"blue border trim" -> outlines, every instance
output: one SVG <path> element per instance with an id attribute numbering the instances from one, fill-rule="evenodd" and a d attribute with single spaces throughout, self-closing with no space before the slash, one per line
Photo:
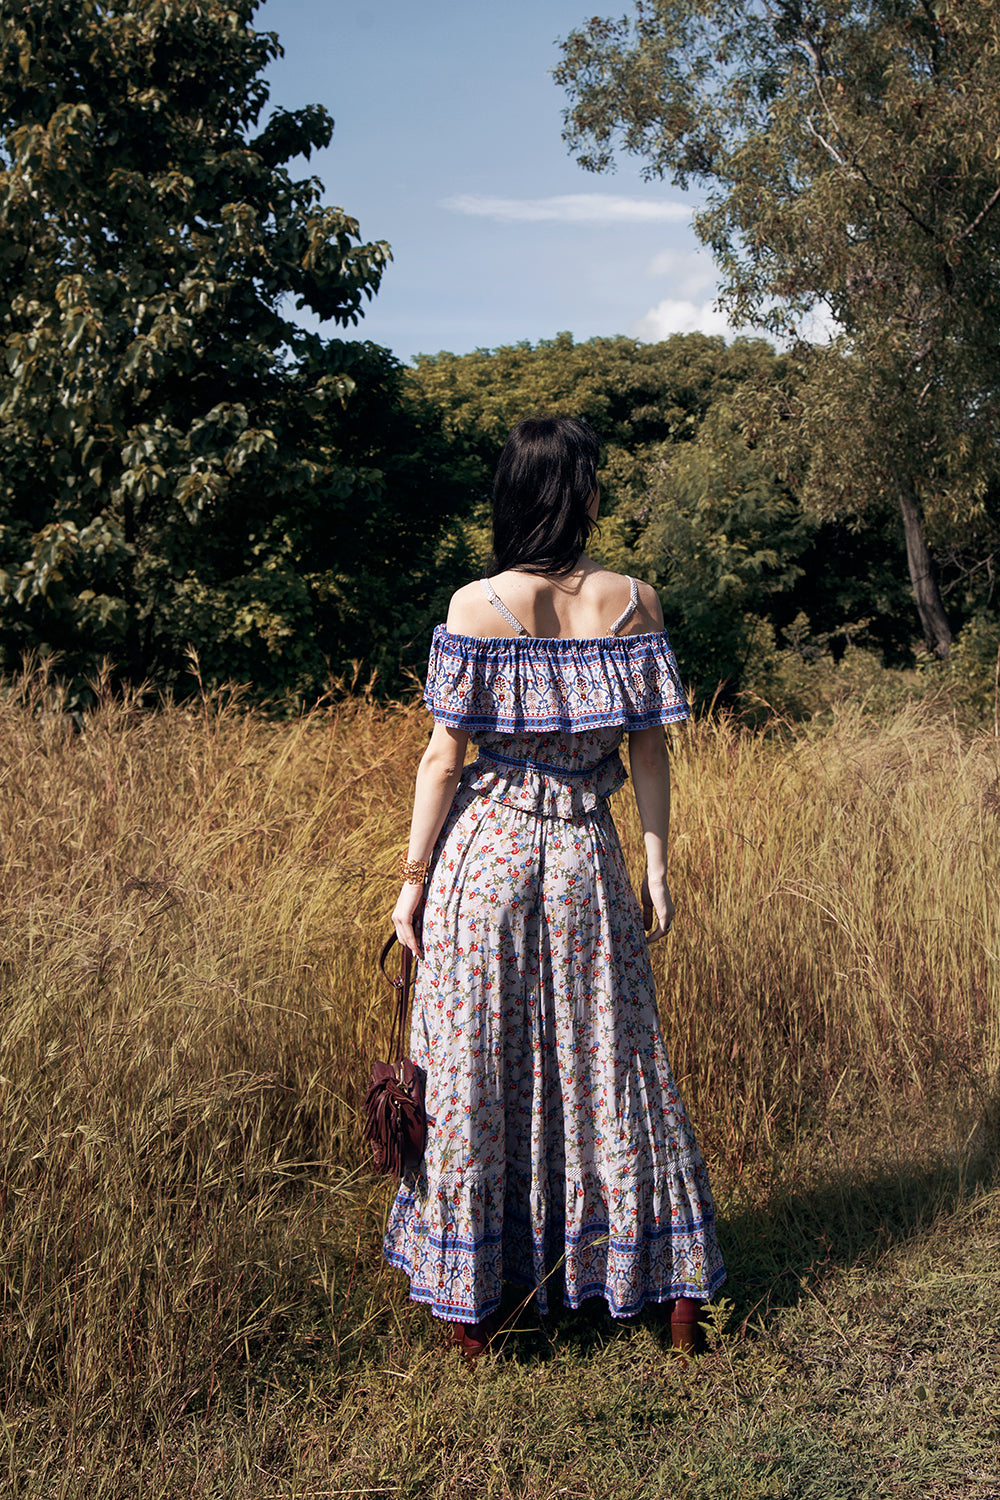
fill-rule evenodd
<path id="1" fill-rule="evenodd" d="M 607 766 L 620 759 L 617 748 L 592 765 L 584 767 L 572 767 L 552 765 L 530 759 L 519 759 L 505 756 L 492 749 L 480 748 L 477 761 L 491 762 L 507 767 L 527 769 L 558 780 L 573 777 L 591 777 Z"/>
<path id="2" fill-rule="evenodd" d="M 618 648 L 613 654 L 628 656 L 632 654 L 627 648 L 640 643 L 665 642 L 670 649 L 666 631 L 644 632 L 626 636 L 572 637 L 503 636 L 471 636 L 448 631 L 446 625 L 442 623 L 434 628 L 434 637 L 438 639 L 446 638 L 472 648 L 501 648 L 516 647 L 521 654 L 567 655 L 581 649 L 586 655 L 585 659 L 598 659 L 609 654 L 608 647 Z M 501 655 L 501 649 L 494 649 L 492 654 Z"/>
<path id="3" fill-rule="evenodd" d="M 438 723 L 472 732 L 539 733 L 555 731 L 577 733 L 606 726 L 635 731 L 682 721 L 690 717 L 666 631 L 621 637 L 555 638 L 506 636 L 474 637 L 449 632 L 445 625 L 438 625 L 433 633 L 424 701 Z M 449 706 L 448 673 L 437 671 L 442 659 L 454 665 L 454 674 L 467 676 L 496 667 L 507 667 L 516 677 L 543 669 L 554 658 L 557 665 L 573 664 L 603 677 L 613 697 L 617 688 L 620 704 L 597 711 L 575 710 L 561 693 L 555 700 L 559 705 L 558 712 L 527 714 L 518 698 L 508 707 L 495 706 L 480 713 Z M 640 687 L 633 697 L 624 683 L 614 681 L 618 672 L 627 674 L 651 666 L 671 681 L 676 697 L 666 705 L 659 691 Z M 489 687 L 483 684 L 488 702 Z"/>
<path id="4" fill-rule="evenodd" d="M 681 1297 L 689 1297 L 699 1301 L 709 1301 L 727 1280 L 726 1268 L 720 1263 L 706 1287 L 680 1281 L 668 1285 L 648 1288 L 636 1302 L 621 1306 L 615 1300 L 606 1282 L 592 1281 L 579 1288 L 563 1287 L 563 1305 L 576 1311 L 584 1301 L 599 1297 L 606 1302 L 611 1316 L 621 1319 L 634 1317 L 647 1305 L 661 1305 Z M 413 1269 L 404 1253 L 384 1248 L 383 1253 L 388 1264 L 401 1271 L 411 1280 L 410 1299 L 418 1304 L 428 1306 L 433 1316 L 446 1321 L 477 1321 L 495 1311 L 500 1304 L 500 1298 L 489 1302 L 481 1309 L 438 1300 L 430 1287 L 413 1285 Z M 502 1279 L 516 1285 L 534 1288 L 530 1283 L 517 1279 L 505 1272 Z"/>

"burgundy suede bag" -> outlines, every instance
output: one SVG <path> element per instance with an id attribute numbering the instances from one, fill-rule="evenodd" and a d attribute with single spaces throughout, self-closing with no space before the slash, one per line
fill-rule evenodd
<path id="1" fill-rule="evenodd" d="M 365 1137 L 372 1147 L 375 1172 L 401 1177 L 403 1172 L 418 1165 L 424 1154 L 428 1124 L 425 1109 L 425 1074 L 403 1052 L 414 960 L 408 948 L 402 947 L 401 973 L 394 979 L 386 972 L 385 964 L 396 938 L 394 934 L 385 945 L 379 959 L 380 970 L 395 992 L 395 1004 L 388 1051 L 390 1061 L 373 1061 L 365 1102 Z"/>

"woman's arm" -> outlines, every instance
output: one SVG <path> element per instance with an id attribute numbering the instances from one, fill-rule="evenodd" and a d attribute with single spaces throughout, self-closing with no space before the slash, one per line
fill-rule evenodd
<path id="1" fill-rule="evenodd" d="M 417 773 L 407 861 L 429 861 L 453 798 L 464 763 L 468 732 L 436 723 Z M 418 932 L 419 916 L 423 906 L 425 889 L 424 883 L 406 882 L 402 887 L 392 917 L 398 940 L 420 959 L 424 956 Z"/>
<path id="2" fill-rule="evenodd" d="M 629 754 L 631 777 L 645 843 L 647 868 L 642 885 L 643 918 L 650 943 L 667 934 L 674 916 L 674 904 L 668 887 L 666 873 L 670 807 L 670 773 L 668 752 L 662 727 L 657 727 L 631 732 L 629 736 Z"/>

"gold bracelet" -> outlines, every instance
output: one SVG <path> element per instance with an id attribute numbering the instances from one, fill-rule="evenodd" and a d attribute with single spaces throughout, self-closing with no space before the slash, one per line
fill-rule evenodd
<path id="1" fill-rule="evenodd" d="M 409 861 L 403 856 L 400 862 L 400 875 L 404 883 L 426 884 L 429 867 L 427 861 Z"/>

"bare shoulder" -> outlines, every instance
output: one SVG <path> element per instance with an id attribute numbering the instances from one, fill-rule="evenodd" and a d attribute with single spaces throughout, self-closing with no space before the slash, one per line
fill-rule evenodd
<path id="1" fill-rule="evenodd" d="M 456 590 L 450 599 L 447 617 L 447 627 L 450 632 L 459 634 L 476 633 L 475 622 L 478 617 L 478 605 L 483 596 L 481 585 L 477 581 L 473 581 Z"/>
<path id="2" fill-rule="evenodd" d="M 651 584 L 636 580 L 638 597 L 636 610 L 622 633 L 627 634 L 637 634 L 664 630 L 663 613 L 657 593 Z M 627 605 L 630 592 L 629 577 L 606 569 L 594 577 L 602 593 L 605 609 L 617 613 Z"/>
<path id="3" fill-rule="evenodd" d="M 638 588 L 638 604 L 637 615 L 642 621 L 641 629 L 647 631 L 662 631 L 664 627 L 664 620 L 661 603 L 654 587 L 648 583 L 637 580 Z"/>
<path id="4" fill-rule="evenodd" d="M 490 602 L 481 581 L 477 579 L 460 588 L 451 597 L 447 617 L 447 629 L 454 634 L 483 637 L 503 635 L 511 632 Z"/>

